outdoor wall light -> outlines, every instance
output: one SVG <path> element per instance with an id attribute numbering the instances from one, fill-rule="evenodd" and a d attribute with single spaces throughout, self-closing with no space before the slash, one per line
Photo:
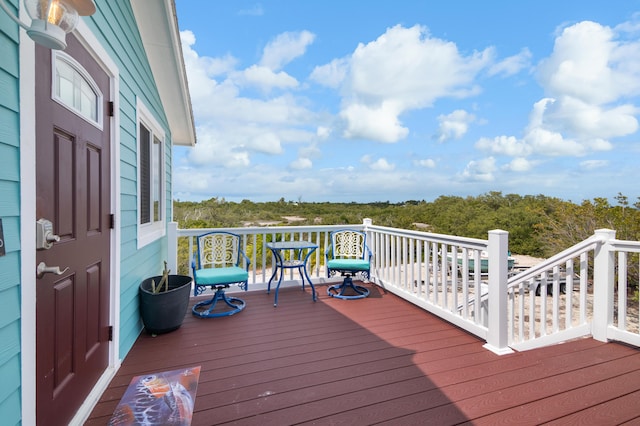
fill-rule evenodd
<path id="1" fill-rule="evenodd" d="M 24 23 L 17 17 L 13 13 L 5 3 L 5 0 L 0 0 L 0 6 L 6 12 L 9 17 L 20 25 L 35 42 L 50 49 L 63 50 L 66 48 L 66 34 L 74 30 L 78 22 L 80 16 L 89 16 L 95 13 L 96 7 L 92 0 L 24 0 L 25 10 L 32 20 L 30 26 Z"/>

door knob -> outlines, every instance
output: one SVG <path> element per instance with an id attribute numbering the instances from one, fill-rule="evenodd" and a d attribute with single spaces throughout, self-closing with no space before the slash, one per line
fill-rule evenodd
<path id="1" fill-rule="evenodd" d="M 61 271 L 59 266 L 47 266 L 44 262 L 40 262 L 37 267 L 37 276 L 38 278 L 42 278 L 46 273 L 52 273 L 56 275 L 61 275 L 65 273 L 69 268 L 68 267 Z"/>

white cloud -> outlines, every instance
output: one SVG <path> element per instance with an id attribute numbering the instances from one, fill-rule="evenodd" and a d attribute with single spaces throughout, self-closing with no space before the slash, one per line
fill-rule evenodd
<path id="1" fill-rule="evenodd" d="M 532 147 L 523 141 L 511 136 L 506 136 L 499 136 L 492 139 L 488 138 L 481 138 L 475 143 L 476 148 L 497 154 L 518 157 L 525 157 L 532 153 Z"/>
<path id="2" fill-rule="evenodd" d="M 609 165 L 609 162 L 606 160 L 587 160 L 580 163 L 580 167 L 586 170 L 593 170 L 601 168 L 603 168 Z"/>
<path id="3" fill-rule="evenodd" d="M 285 144 L 310 143 L 318 138 L 315 131 L 323 125 L 323 119 L 302 105 L 308 102 L 286 93 L 278 96 L 266 96 L 255 98 L 242 96 L 242 89 L 249 85 L 257 87 L 267 93 L 270 88 L 292 89 L 299 85 L 297 81 L 282 71 L 276 72 L 263 66 L 253 65 L 241 71 L 235 70 L 236 60 L 227 55 L 223 61 L 217 58 L 201 57 L 195 49 L 196 38 L 190 31 L 183 31 L 181 35 L 185 64 L 191 90 L 191 96 L 197 128 L 198 140 L 196 147 L 187 154 L 195 166 L 208 166 L 231 168 L 247 168 L 251 163 L 251 156 L 258 153 L 274 156 L 285 154 Z M 285 51 L 284 43 L 280 42 L 281 52 Z M 272 58 L 277 56 L 274 49 Z"/>
<path id="4" fill-rule="evenodd" d="M 640 109 L 625 100 L 640 93 L 640 43 L 637 39 L 622 41 L 618 32 L 636 28 L 632 26 L 618 26 L 615 30 L 590 21 L 584 21 L 562 29 L 557 36 L 552 54 L 540 63 L 537 70 L 538 80 L 548 96 L 534 103 L 522 140 L 511 136 L 502 136 L 491 139 L 482 137 L 476 144 L 477 148 L 499 154 L 522 158 L 535 154 L 547 156 L 583 156 L 591 152 L 611 150 L 613 146 L 609 139 L 629 135 L 639 131 L 637 116 Z M 516 168 L 520 167 L 512 162 L 511 166 Z"/>
<path id="5" fill-rule="evenodd" d="M 316 158 L 320 158 L 322 153 L 320 149 L 316 143 L 311 143 L 307 145 L 305 145 L 298 150 L 298 156 L 301 158 L 307 158 L 311 159 Z"/>
<path id="6" fill-rule="evenodd" d="M 523 69 L 530 67 L 530 64 L 532 55 L 528 48 L 524 48 L 516 55 L 510 56 L 491 66 L 488 71 L 489 75 L 499 75 L 510 76 L 518 73 Z"/>
<path id="7" fill-rule="evenodd" d="M 414 161 L 414 165 L 415 164 L 421 167 L 428 168 L 435 168 L 436 166 L 436 162 L 432 159 L 428 159 L 422 159 Z"/>
<path id="8" fill-rule="evenodd" d="M 201 172 L 191 167 L 177 167 L 172 180 L 175 187 L 182 188 L 187 188 L 194 193 L 206 193 L 210 187 L 210 177 L 208 172 Z"/>
<path id="9" fill-rule="evenodd" d="M 406 127 L 403 127 L 399 121 L 397 112 L 398 108 L 390 102 L 385 102 L 379 107 L 372 107 L 362 104 L 354 104 L 349 106 L 340 113 L 345 122 L 344 137 L 354 139 L 359 138 L 375 140 L 380 142 L 393 143 L 405 137 L 409 131 Z"/>
<path id="10" fill-rule="evenodd" d="M 367 164 L 371 163 L 372 161 L 371 155 L 369 154 L 364 154 L 360 159 L 361 162 Z"/>
<path id="11" fill-rule="evenodd" d="M 562 134 L 558 132 L 554 132 L 541 127 L 537 127 L 529 130 L 524 139 L 525 143 L 531 147 L 532 151 L 538 154 L 549 156 L 582 156 L 586 154 L 585 147 L 575 140 L 564 138 Z"/>
<path id="12" fill-rule="evenodd" d="M 564 29 L 555 42 L 553 54 L 541 63 L 538 70 L 541 84 L 553 97 L 569 96 L 593 105 L 600 105 L 616 101 L 622 97 L 640 93 L 640 68 L 636 65 L 640 64 L 640 57 L 631 57 L 620 53 L 638 49 L 639 41 L 627 44 L 616 41 L 616 34 L 612 29 L 590 21 L 584 21 Z"/>
<path id="13" fill-rule="evenodd" d="M 278 72 L 274 72 L 270 68 L 262 66 L 252 65 L 240 73 L 240 78 L 236 81 L 241 84 L 243 83 L 256 86 L 266 91 L 276 88 L 284 89 L 297 87 L 299 83 L 296 79 L 292 77 L 288 74 L 282 71 Z"/>
<path id="14" fill-rule="evenodd" d="M 635 12 L 632 16 L 631 20 L 618 25 L 613 29 L 618 33 L 624 34 L 628 33 L 632 36 L 637 35 L 640 31 L 640 12 Z"/>
<path id="15" fill-rule="evenodd" d="M 640 40 L 624 42 L 618 38 L 618 34 L 612 29 L 594 22 L 584 21 L 564 29 L 556 40 L 552 55 L 540 63 L 538 70 L 539 79 L 546 92 L 553 96 L 553 100 L 546 100 L 536 113 L 541 127 L 568 135 L 584 146 L 585 150 L 597 150 L 610 149 L 611 145 L 606 139 L 628 135 L 638 131 L 638 122 L 636 116 L 640 110 L 635 106 L 624 102 L 626 98 L 640 94 Z M 599 140 L 594 145 L 593 140 Z"/>
<path id="16" fill-rule="evenodd" d="M 343 58 L 335 59 L 328 64 L 320 66 L 316 66 L 312 72 L 309 79 L 319 84 L 332 88 L 338 88 L 344 80 L 348 69 L 348 61 Z"/>
<path id="17" fill-rule="evenodd" d="M 237 168 L 243 168 L 249 166 L 250 163 L 248 151 L 240 144 L 230 143 L 224 139 L 225 135 L 213 130 L 206 128 L 198 127 L 197 131 L 198 137 L 198 143 L 189 151 L 188 157 L 193 164 L 197 166 Z"/>
<path id="18" fill-rule="evenodd" d="M 252 148 L 255 151 L 273 155 L 282 153 L 283 150 L 281 144 L 280 138 L 273 132 L 264 132 L 260 131 L 255 134 L 247 140 L 248 146 Z"/>
<path id="19" fill-rule="evenodd" d="M 492 60 L 492 48 L 465 56 L 460 53 L 454 43 L 431 37 L 425 27 L 419 26 L 408 28 L 399 25 L 389 29 L 375 40 L 366 44 L 359 44 L 351 56 L 316 68 L 310 77 L 315 81 L 331 87 L 340 87 L 343 102 L 340 116 L 345 120 L 344 137 L 355 139 L 363 138 L 383 142 L 396 142 L 408 135 L 408 130 L 400 121 L 400 115 L 409 110 L 431 106 L 436 99 L 444 97 L 467 97 L 478 93 L 479 89 L 474 83 L 474 78 L 480 70 L 489 65 Z"/>
<path id="20" fill-rule="evenodd" d="M 349 77 L 349 91 L 360 102 L 371 104 L 378 104 L 386 100 L 393 99 L 406 108 L 417 108 L 431 105 L 434 100 L 440 97 L 465 95 L 477 72 L 488 64 L 490 55 L 488 50 L 465 57 L 458 52 L 455 43 L 430 37 L 425 28 L 420 26 L 405 28 L 399 25 L 389 29 L 374 41 L 367 44 L 360 44 L 352 55 Z"/>
<path id="21" fill-rule="evenodd" d="M 316 135 L 321 139 L 325 139 L 329 137 L 331 133 L 331 128 L 326 126 L 319 126 L 316 130 Z"/>
<path id="22" fill-rule="evenodd" d="M 370 164 L 370 168 L 373 170 L 380 171 L 391 171 L 395 169 L 395 165 L 390 163 L 385 159 L 381 158 Z"/>
<path id="23" fill-rule="evenodd" d="M 574 134 L 579 138 L 610 138 L 628 135 L 638 130 L 638 122 L 634 115 L 640 112 L 636 107 L 626 104 L 615 106 L 602 106 L 588 103 L 578 98 L 570 96 L 563 96 L 552 101 L 547 101 L 544 106 L 544 111 L 539 111 L 546 125 L 567 133 Z"/>
<path id="24" fill-rule="evenodd" d="M 265 46 L 260 65 L 268 68 L 272 70 L 277 71 L 296 58 L 303 55 L 307 47 L 315 40 L 315 35 L 308 31 L 302 31 L 298 32 L 283 32 Z"/>
<path id="25" fill-rule="evenodd" d="M 294 170 L 299 170 L 310 169 L 314 166 L 313 165 L 312 161 L 308 158 L 297 158 L 297 159 L 290 163 L 289 167 Z"/>
<path id="26" fill-rule="evenodd" d="M 391 171 L 395 169 L 395 165 L 389 162 L 384 158 L 380 158 L 374 161 L 370 155 L 366 154 L 361 157 L 361 162 L 368 165 L 371 170 L 378 171 L 386 172 Z"/>
<path id="27" fill-rule="evenodd" d="M 463 180 L 489 182 L 495 180 L 494 172 L 496 171 L 496 160 L 492 157 L 488 157 L 483 159 L 475 161 L 470 161 L 461 175 Z"/>
<path id="28" fill-rule="evenodd" d="M 525 158 L 517 157 L 512 160 L 509 164 L 504 167 L 504 169 L 516 172 L 525 172 L 530 170 L 534 167 L 531 161 Z"/>
<path id="29" fill-rule="evenodd" d="M 447 115 L 441 115 L 438 117 L 439 127 L 436 137 L 439 142 L 444 142 L 451 139 L 460 139 L 468 131 L 469 125 L 475 121 L 475 116 L 463 110 L 456 110 Z"/>

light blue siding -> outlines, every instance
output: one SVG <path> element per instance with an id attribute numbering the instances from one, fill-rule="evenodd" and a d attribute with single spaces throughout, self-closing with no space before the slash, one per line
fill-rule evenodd
<path id="1" fill-rule="evenodd" d="M 171 179 L 171 136 L 168 124 L 129 1 L 96 1 L 97 11 L 93 17 L 83 18 L 119 69 L 120 87 L 118 111 L 120 119 L 120 158 L 121 210 L 119 215 L 121 231 L 121 276 L 111 278 L 120 282 L 121 330 L 120 357 L 125 358 L 142 329 L 138 308 L 138 285 L 146 277 L 158 274 L 167 255 L 166 237 L 139 249 L 137 243 L 137 124 L 136 111 L 137 99 L 141 100 L 164 130 L 166 137 L 166 177 Z M 0 124 L 0 215 L 4 231 L 6 255 L 0 257 L 0 367 L 0 416 L 2 424 L 16 425 L 21 423 L 21 320 L 20 303 L 21 299 L 20 186 L 20 96 L 19 27 L 0 10 Z M 171 188 L 169 183 L 166 188 L 167 202 L 166 217 L 170 218 Z M 5 0 L 6 4 L 17 12 L 18 0 Z"/>
<path id="2" fill-rule="evenodd" d="M 3 226 L 6 256 L 0 257 L 0 343 L 0 384 L 0 416 L 3 424 L 11 425 L 20 424 L 21 418 L 20 327 L 20 212 L 19 151 L 19 67 L 18 26 L 1 11 L 0 16 L 0 99 L 0 217 Z M 5 3 L 16 9 L 17 0 L 10 0 Z"/>
<path id="3" fill-rule="evenodd" d="M 120 357 L 124 358 L 134 343 L 142 328 L 138 307 L 138 285 L 146 277 L 159 274 L 162 266 L 162 261 L 166 259 L 166 237 L 138 250 L 137 243 L 138 200 L 137 195 L 137 124 L 136 111 L 137 99 L 141 100 L 163 129 L 167 138 L 166 155 L 167 179 L 171 178 L 171 142 L 168 124 L 145 52 L 129 2 L 96 2 L 97 12 L 87 22 L 120 70 L 120 96 L 118 108 L 120 116 L 120 169 L 121 201 L 120 222 L 121 232 L 120 321 Z M 167 204 L 166 217 L 170 217 L 170 185 L 167 185 Z"/>

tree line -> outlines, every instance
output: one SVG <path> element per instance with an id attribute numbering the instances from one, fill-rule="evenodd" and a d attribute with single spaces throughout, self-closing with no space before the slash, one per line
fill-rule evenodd
<path id="1" fill-rule="evenodd" d="M 362 203 L 344 203 L 287 201 L 283 198 L 273 202 L 253 202 L 249 200 L 234 202 L 215 197 L 201 202 L 174 201 L 174 220 L 178 222 L 180 228 L 204 228 L 272 225 L 310 225 L 361 224 L 364 218 L 371 218 L 376 225 L 476 238 L 486 239 L 489 230 L 502 229 L 509 232 L 509 246 L 513 253 L 542 257 L 549 257 L 591 236 L 596 229 L 607 228 L 616 230 L 618 239 L 640 241 L 640 196 L 633 204 L 626 195 L 619 193 L 614 197 L 615 203 L 610 203 L 607 198 L 602 197 L 577 203 L 543 195 L 529 195 L 505 194 L 496 191 L 476 196 L 441 196 L 432 201 L 410 200 L 399 203 L 382 202 Z"/>

